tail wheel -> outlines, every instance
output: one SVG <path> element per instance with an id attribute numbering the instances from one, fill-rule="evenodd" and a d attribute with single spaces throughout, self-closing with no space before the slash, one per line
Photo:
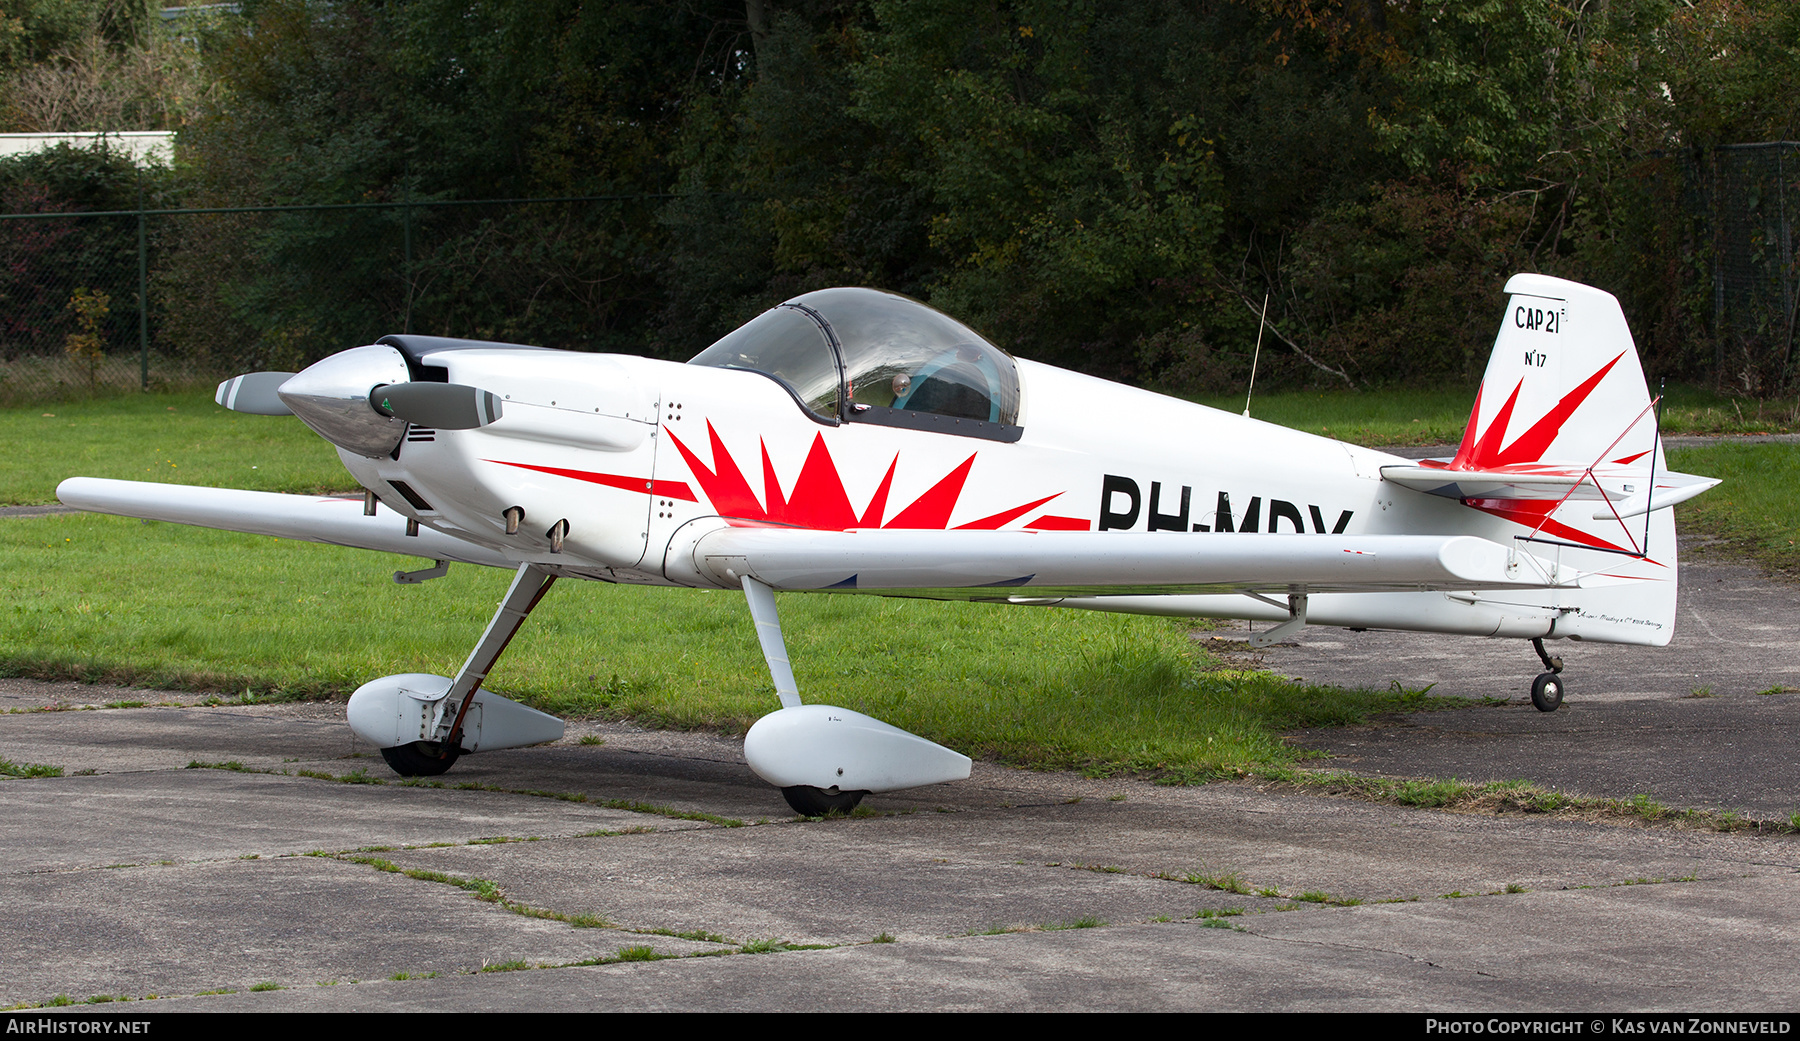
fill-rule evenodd
<path id="1" fill-rule="evenodd" d="M 444 773 L 455 763 L 461 753 L 461 748 L 451 747 L 446 755 L 442 743 L 421 741 L 409 744 L 384 748 L 380 750 L 382 757 L 395 772 L 403 776 L 436 776 Z"/>
<path id="2" fill-rule="evenodd" d="M 1563 702 L 1564 686 L 1558 674 L 1554 672 L 1546 672 L 1537 676 L 1531 687 L 1531 699 L 1534 706 L 1541 712 L 1555 712 Z"/>
<path id="3" fill-rule="evenodd" d="M 862 791 L 827 791 L 814 786 L 797 785 L 781 788 L 782 794 L 790 806 L 800 815 L 811 817 L 825 816 L 833 812 L 846 815 L 853 810 L 868 792 Z"/>

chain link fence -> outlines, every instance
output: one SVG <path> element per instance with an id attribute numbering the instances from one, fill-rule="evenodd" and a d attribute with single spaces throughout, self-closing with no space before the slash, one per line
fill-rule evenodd
<path id="1" fill-rule="evenodd" d="M 1795 223 L 1800 220 L 1800 141 L 1719 146 L 1702 157 L 1697 170 L 1702 210 L 1710 236 L 1715 371 L 1719 380 L 1754 394 L 1777 393 L 1791 386 L 1796 375 L 1794 354 L 1796 306 L 1800 301 L 1800 255 L 1796 254 Z"/>
<path id="2" fill-rule="evenodd" d="M 0 214 L 0 404 L 132 390 L 204 385 L 241 372 L 262 369 L 296 370 L 322 357 L 393 332 L 420 332 L 579 349 L 640 351 L 657 196 L 593 196 L 573 198 Z"/>

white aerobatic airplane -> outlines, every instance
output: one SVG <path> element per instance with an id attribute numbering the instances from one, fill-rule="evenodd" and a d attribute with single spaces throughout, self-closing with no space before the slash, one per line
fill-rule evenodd
<path id="1" fill-rule="evenodd" d="M 784 648 L 772 590 L 920 596 L 1275 622 L 1252 642 L 1271 643 L 1309 624 L 1529 639 L 1546 667 L 1530 691 L 1537 708 L 1552 712 L 1562 701 L 1561 661 L 1544 651 L 1545 638 L 1665 646 L 1676 616 L 1676 543 L 1671 507 L 1718 482 L 1668 471 L 1637 352 L 1617 301 L 1606 292 L 1542 275 L 1512 277 L 1499 335 L 1456 456 L 1417 462 L 1009 356 L 960 323 L 908 297 L 854 287 L 807 293 L 767 311 L 685 363 L 402 334 L 342 352 L 295 373 L 252 373 L 221 384 L 218 403 L 237 412 L 297 416 L 332 444 L 367 493 L 362 499 L 302 496 L 75 477 L 59 485 L 60 500 L 86 510 L 416 555 L 436 566 L 393 576 L 404 584 L 439 576 L 453 562 L 510 568 L 516 575 L 492 621 L 455 678 L 413 673 L 369 681 L 351 696 L 348 723 L 402 775 L 441 774 L 461 755 L 558 739 L 563 723 L 480 686 L 506 645 L 556 578 L 744 590 L 782 707 L 752 726 L 744 742 L 749 766 L 806 815 L 851 808 L 866 794 L 966 778 L 971 762 L 958 753 L 852 710 L 801 702 Z"/>

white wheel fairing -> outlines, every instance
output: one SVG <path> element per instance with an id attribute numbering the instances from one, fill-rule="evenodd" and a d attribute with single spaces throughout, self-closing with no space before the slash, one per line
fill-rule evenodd
<path id="1" fill-rule="evenodd" d="M 353 692 L 346 710 L 347 720 L 356 736 L 380 749 L 442 739 L 455 713 L 444 701 L 452 680 L 432 674 L 401 674 L 370 681 Z M 461 751 L 468 752 L 527 746 L 557 740 L 564 734 L 564 721 L 483 689 L 477 689 L 463 723 Z"/>
<path id="2" fill-rule="evenodd" d="M 745 736 L 745 757 L 753 773 L 777 787 L 805 786 L 828 790 L 887 792 L 968 778 L 972 764 L 969 757 L 861 713 L 833 706 L 814 704 L 781 709 L 759 719 Z"/>

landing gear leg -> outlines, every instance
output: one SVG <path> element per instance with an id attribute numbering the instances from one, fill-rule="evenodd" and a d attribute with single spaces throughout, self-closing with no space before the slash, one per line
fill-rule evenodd
<path id="1" fill-rule="evenodd" d="M 759 640 L 783 709 L 798 707 L 802 704 L 786 651 L 772 590 L 769 586 L 745 575 L 742 581 Z M 857 806 L 868 792 L 863 790 L 843 791 L 835 786 L 824 788 L 808 785 L 788 785 L 781 788 L 784 798 L 796 813 L 809 817 L 824 816 L 832 812 L 847 814 Z"/>
<path id="2" fill-rule="evenodd" d="M 472 697 L 528 616 L 554 583 L 556 574 L 535 564 L 521 565 L 508 591 L 478 643 L 452 682 L 443 700 L 444 712 L 456 712 L 446 731 L 439 730 L 443 740 L 418 742 L 380 749 L 382 756 L 396 772 L 406 776 L 433 776 L 447 771 L 462 752 L 463 722 L 473 701 Z"/>
<path id="3" fill-rule="evenodd" d="M 1531 643 L 1547 670 L 1536 677 L 1532 684 L 1530 694 L 1533 705 L 1541 712 L 1554 712 L 1561 706 L 1564 695 L 1564 685 L 1559 675 L 1563 668 L 1562 658 L 1548 655 L 1541 638 L 1534 638 Z"/>

